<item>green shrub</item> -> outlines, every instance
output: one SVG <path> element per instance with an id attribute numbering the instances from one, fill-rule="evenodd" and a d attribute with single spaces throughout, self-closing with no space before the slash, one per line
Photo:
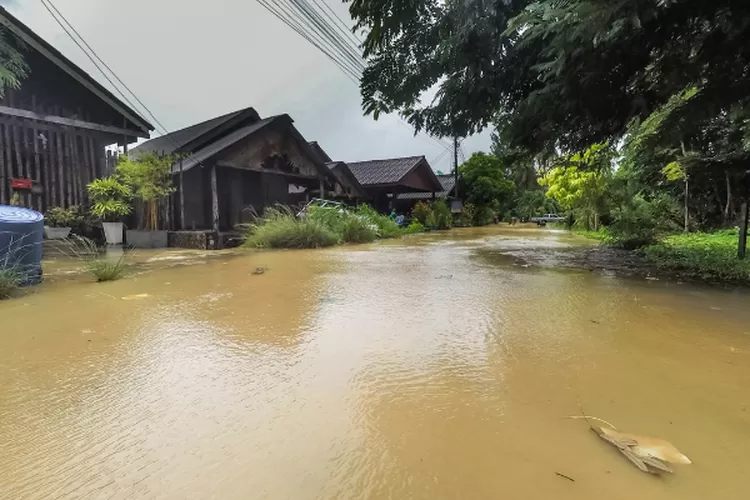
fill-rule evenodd
<path id="1" fill-rule="evenodd" d="M 21 275 L 15 269 L 9 268 L 0 268 L 0 300 L 10 298 L 14 292 L 18 289 L 21 283 Z"/>
<path id="2" fill-rule="evenodd" d="M 452 220 L 453 216 L 450 208 L 445 200 L 437 200 L 432 203 L 432 210 L 435 216 L 435 224 L 438 229 L 450 229 L 452 226 Z"/>
<path id="3" fill-rule="evenodd" d="M 72 227 L 80 223 L 82 220 L 77 206 L 72 206 L 68 208 L 57 206 L 58 207 L 53 207 L 47 210 L 44 215 L 46 225 L 50 227 Z"/>
<path id="4" fill-rule="evenodd" d="M 495 211 L 492 207 L 486 206 L 478 206 L 475 211 L 474 220 L 474 226 L 484 226 L 492 223 L 495 215 Z"/>
<path id="5" fill-rule="evenodd" d="M 425 226 L 421 223 L 415 220 L 414 219 L 407 227 L 402 229 L 403 234 L 416 234 L 421 233 L 425 231 Z"/>
<path id="6" fill-rule="evenodd" d="M 424 224 L 427 228 L 432 229 L 437 228 L 437 219 L 435 213 L 432 211 L 430 211 L 427 216 Z"/>
<path id="7" fill-rule="evenodd" d="M 613 211 L 613 220 L 609 227 L 609 234 L 612 243 L 627 249 L 633 249 L 656 243 L 659 238 L 678 229 L 675 219 L 679 210 L 672 198 L 664 196 L 658 197 L 648 201 L 642 195 L 637 195 L 627 200 L 623 206 Z"/>
<path id="8" fill-rule="evenodd" d="M 424 225 L 426 225 L 427 218 L 432 211 L 428 203 L 420 200 L 414 206 L 411 213 L 411 217 L 419 222 Z"/>
<path id="9" fill-rule="evenodd" d="M 308 217 L 301 219 L 296 218 L 292 212 L 284 208 L 267 209 L 264 216 L 255 223 L 251 224 L 249 234 L 244 244 L 248 247 L 259 248 L 316 248 L 332 246 L 340 242 L 340 237 L 324 222 Z"/>
<path id="10" fill-rule="evenodd" d="M 368 205 L 364 204 L 358 207 L 356 214 L 367 220 L 373 225 L 377 227 L 378 238 L 393 238 L 398 236 L 401 234 L 401 230 L 397 223 L 387 216 L 378 213 L 375 209 Z"/>
<path id="11" fill-rule="evenodd" d="M 368 243 L 373 241 L 378 238 L 378 233 L 371 223 L 365 219 L 355 216 L 350 216 L 345 218 L 341 227 L 341 241 L 348 243 Z"/>
<path id="12" fill-rule="evenodd" d="M 462 210 L 458 220 L 458 224 L 463 227 L 469 227 L 474 225 L 475 221 L 476 212 L 476 208 L 474 204 L 470 203 L 465 203 L 462 208 Z"/>

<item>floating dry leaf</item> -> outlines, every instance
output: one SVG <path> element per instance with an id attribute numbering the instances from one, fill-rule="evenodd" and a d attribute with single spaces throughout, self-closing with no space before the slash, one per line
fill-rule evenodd
<path id="1" fill-rule="evenodd" d="M 642 471 L 657 474 L 664 472 L 674 472 L 667 463 L 684 464 L 691 464 L 690 460 L 669 442 L 663 439 L 624 433 L 611 429 L 590 425 L 591 429 L 601 438 L 615 447 Z"/>
<path id="2" fill-rule="evenodd" d="M 146 298 L 150 297 L 150 294 L 146 293 L 140 293 L 142 294 L 137 294 L 129 295 L 121 297 L 122 300 L 137 300 Z"/>

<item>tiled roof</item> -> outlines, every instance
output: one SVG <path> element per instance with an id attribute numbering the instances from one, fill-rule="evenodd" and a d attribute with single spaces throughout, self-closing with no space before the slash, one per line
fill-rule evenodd
<path id="1" fill-rule="evenodd" d="M 244 108 L 176 131 L 150 140 L 143 143 L 132 149 L 133 153 L 143 153 L 154 152 L 167 154 L 171 154 L 212 131 L 234 119 L 240 117 L 244 114 L 251 120 L 259 120 L 257 112 L 252 108 Z"/>
<path id="2" fill-rule="evenodd" d="M 327 162 L 326 165 L 335 176 L 339 182 L 343 187 L 351 189 L 353 195 L 359 198 L 366 198 L 368 197 L 367 193 L 357 179 L 352 173 L 347 164 L 343 162 Z"/>
<path id="3" fill-rule="evenodd" d="M 367 161 L 359 162 L 347 162 L 348 167 L 362 186 L 375 185 L 379 185 L 396 184 L 420 162 L 424 160 L 424 156 L 409 157 Z"/>
<path id="4" fill-rule="evenodd" d="M 455 186 L 455 178 L 453 174 L 447 174 L 443 175 L 436 175 L 444 190 L 435 193 L 435 198 L 445 198 L 452 192 Z M 402 193 L 397 195 L 397 199 L 411 200 L 432 199 L 432 193 L 419 193 L 413 192 L 411 193 Z"/>

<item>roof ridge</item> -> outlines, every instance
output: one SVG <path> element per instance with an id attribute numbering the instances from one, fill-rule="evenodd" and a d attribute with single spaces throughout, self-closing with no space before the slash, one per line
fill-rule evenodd
<path id="1" fill-rule="evenodd" d="M 415 155 L 411 156 L 406 156 L 386 158 L 374 159 L 369 160 L 353 161 L 347 161 L 346 164 L 361 163 L 384 162 L 388 161 L 401 160 L 410 159 L 423 158 L 427 158 L 423 155 Z"/>

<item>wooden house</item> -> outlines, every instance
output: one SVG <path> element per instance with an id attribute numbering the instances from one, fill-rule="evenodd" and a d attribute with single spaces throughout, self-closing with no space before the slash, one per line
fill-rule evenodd
<path id="1" fill-rule="evenodd" d="M 381 211 L 388 211 L 397 208 L 396 200 L 398 196 L 408 193 L 421 193 L 432 198 L 439 192 L 443 191 L 443 187 L 433 170 L 424 156 L 407 157 L 347 163 L 348 167 L 373 201 L 376 208 Z"/>
<path id="2" fill-rule="evenodd" d="M 109 174 L 113 166 L 113 158 L 107 158 L 106 147 L 114 144 L 125 147 L 139 138 L 148 138 L 153 126 L 132 109 L 16 18 L 0 7 L 0 23 L 8 39 L 16 43 L 28 67 L 28 76 L 23 79 L 19 90 L 7 89 L 0 103 L 0 204 L 8 203 L 15 192 L 19 195 L 21 204 L 42 212 L 53 206 L 85 205 L 88 200 L 86 185 L 92 180 Z"/>
<path id="3" fill-rule="evenodd" d="M 351 171 L 346 163 L 341 161 L 332 161 L 331 157 L 322 149 L 318 142 L 313 141 L 309 143 L 310 146 L 317 158 L 329 168 L 336 178 L 338 182 L 334 187 L 333 191 L 328 193 L 327 197 L 338 201 L 351 202 L 356 203 L 369 200 L 369 195 Z"/>
<path id="4" fill-rule="evenodd" d="M 337 179 L 323 162 L 318 159 L 308 143 L 294 126 L 292 118 L 285 114 L 262 119 L 254 108 L 250 107 L 229 113 L 148 141 L 133 149 L 132 155 L 148 152 L 179 155 L 183 158 L 172 167 L 177 191 L 172 197 L 169 228 L 175 230 L 231 231 L 238 224 L 263 211 L 266 207 L 276 204 L 292 205 L 307 198 L 324 197 L 327 192 L 336 189 Z"/>
<path id="5" fill-rule="evenodd" d="M 442 190 L 434 193 L 418 192 L 412 192 L 400 193 L 396 195 L 395 207 L 398 212 L 403 213 L 409 213 L 415 204 L 419 201 L 431 202 L 434 199 L 443 199 L 450 201 L 455 198 L 455 174 L 438 174 L 437 177 L 442 186 Z"/>

